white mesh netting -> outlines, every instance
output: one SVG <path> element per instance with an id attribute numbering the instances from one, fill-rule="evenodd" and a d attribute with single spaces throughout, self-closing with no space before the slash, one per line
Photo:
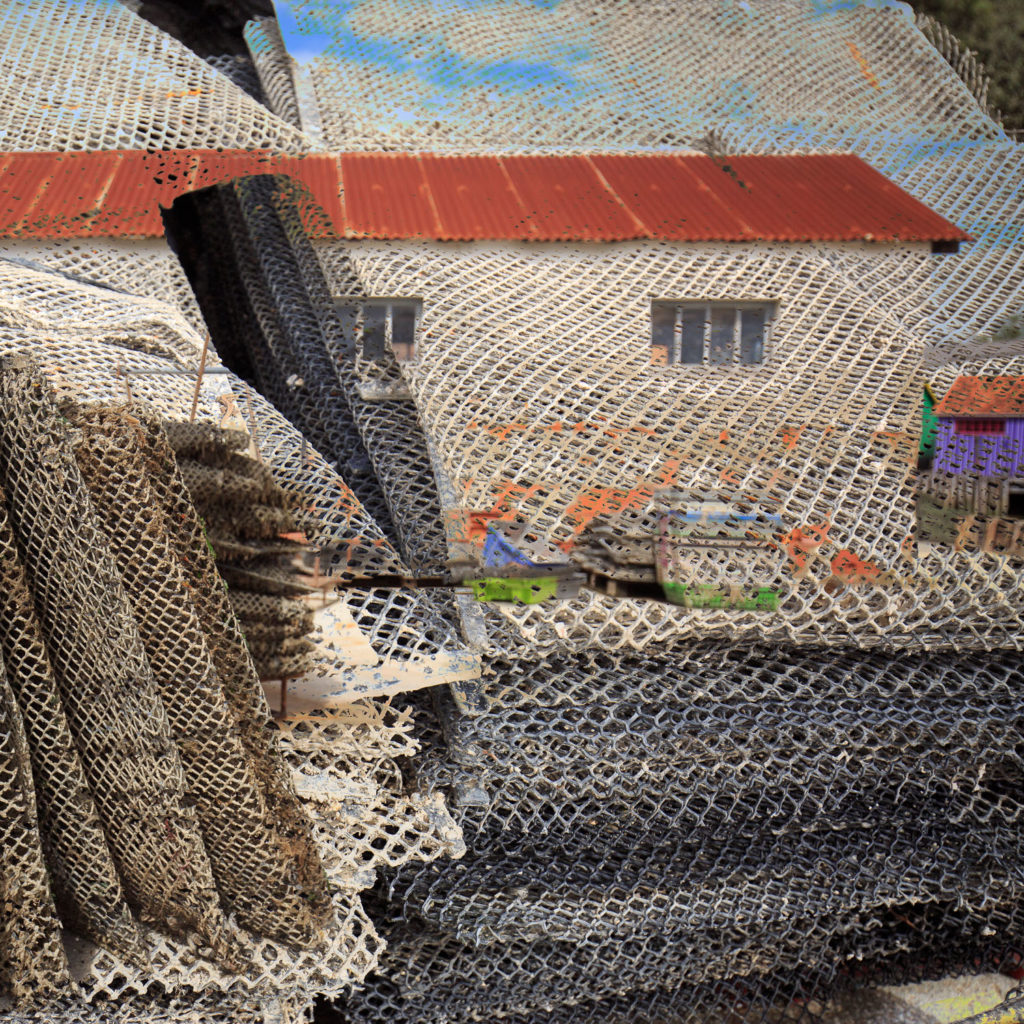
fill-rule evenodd
<path id="1" fill-rule="evenodd" d="M 457 151 L 690 147 L 713 128 L 723 128 L 781 152 L 888 131 L 898 147 L 926 140 L 995 138 L 999 132 L 968 89 L 916 27 L 909 6 L 893 2 L 849 3 L 830 0 L 778 0 L 772 3 L 650 2 L 623 8 L 612 0 L 477 2 L 468 17 L 460 0 L 410 6 L 399 0 L 361 0 L 340 6 L 324 0 L 290 0 L 286 5 L 295 23 L 284 43 L 301 48 L 313 80 L 327 149 Z"/>
<path id="2" fill-rule="evenodd" d="M 782 516 L 783 567 L 776 580 L 779 614 L 694 612 L 590 593 L 569 602 L 487 610 L 495 642 L 627 648 L 740 630 L 787 643 L 843 638 L 852 644 L 1017 646 L 1022 590 L 1016 545 L 983 540 L 990 525 L 954 509 L 956 545 L 919 531 L 918 489 L 943 489 L 944 482 L 917 477 L 912 465 L 920 433 L 924 348 L 952 338 L 965 342 L 997 331 L 1019 312 L 1023 275 L 1021 155 L 901 5 L 790 2 L 767 5 L 691 4 L 682 19 L 671 4 L 644 4 L 626 16 L 612 4 L 484 4 L 463 20 L 434 4 L 403 19 L 383 0 L 338 9 L 315 3 L 293 3 L 298 25 L 325 32 L 330 42 L 309 62 L 329 143 L 348 148 L 531 151 L 710 147 L 719 152 L 854 151 L 976 238 L 955 256 L 838 246 L 690 246 L 646 243 L 609 246 L 448 245 L 398 242 L 319 243 L 318 251 L 335 295 L 420 297 L 423 304 L 418 361 L 403 366 L 422 423 L 459 498 L 447 514 L 495 514 L 553 544 L 572 545 L 583 568 L 615 578 L 654 579 L 653 556 L 639 573 L 629 563 L 629 538 L 648 544 L 656 528 L 656 492 L 673 491 L 679 503 L 733 502 L 755 495 Z M 650 363 L 651 298 L 773 301 L 778 305 L 766 360 L 760 368 L 656 367 Z M 1015 363 L 991 359 L 985 372 L 1012 375 Z M 954 375 L 967 360 L 950 356 L 944 379 Z M 618 532 L 618 552 L 596 537 Z M 992 534 L 1012 537 L 1012 523 Z"/>
<path id="3" fill-rule="evenodd" d="M 6 112 L 0 142 L 4 151 L 201 148 L 268 148 L 290 152 L 309 148 L 301 133 L 275 116 L 193 52 L 114 0 L 68 3 L 61 0 L 11 0 L 0 14 L 0 106 Z"/>
<path id="4" fill-rule="evenodd" d="M 734 502 L 752 493 L 781 517 L 786 556 L 771 583 L 779 592 L 779 614 L 691 611 L 589 595 L 564 603 L 510 607 L 491 614 L 515 619 L 534 643 L 621 647 L 746 631 L 782 642 L 813 642 L 841 636 L 859 645 L 968 644 L 1015 646 L 1023 590 L 1016 558 L 1004 553 L 932 545 L 927 554 L 913 546 L 918 505 L 913 467 L 920 431 L 924 344 L 920 320 L 895 316 L 884 282 L 891 276 L 902 282 L 896 298 L 904 306 L 927 310 L 932 256 L 924 253 L 797 246 L 688 246 L 646 243 L 605 246 L 447 246 L 422 243 L 323 244 L 318 248 L 330 278 L 348 280 L 354 268 L 365 295 L 421 295 L 423 318 L 419 360 L 403 367 L 424 426 L 437 446 L 460 499 L 458 509 L 494 514 L 533 530 L 587 567 L 615 578 L 632 568 L 590 542 L 595 525 L 649 540 L 656 531 L 658 493 L 671 490 L 678 502 Z M 777 310 L 765 365 L 747 368 L 652 366 L 649 341 L 650 295 L 776 300 Z M 648 554 L 647 579 L 654 579 L 654 557 Z"/>

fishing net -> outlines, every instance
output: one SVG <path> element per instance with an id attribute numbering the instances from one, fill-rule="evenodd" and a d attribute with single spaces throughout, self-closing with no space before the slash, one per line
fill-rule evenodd
<path id="1" fill-rule="evenodd" d="M 285 492 L 331 552 L 339 575 L 373 579 L 375 565 L 398 565 L 397 557 L 343 482 L 262 398 L 222 373 L 214 360 L 198 397 L 198 422 L 188 422 L 201 340 L 177 309 L 10 261 L 0 265 L 4 301 L 0 318 L 0 352 L 30 352 L 42 376 L 16 362 L 5 374 L 4 489 L 12 520 L 0 533 L 5 599 L 4 655 L 17 670 L 16 698 L 24 714 L 42 826 L 32 834 L 44 852 L 63 924 L 71 929 L 72 1002 L 47 1009 L 48 1020 L 89 1021 L 111 1013 L 161 1020 L 279 1013 L 304 1020 L 316 992 L 339 994 L 371 971 L 382 945 L 359 900 L 380 866 L 459 853 L 462 836 L 439 797 L 409 793 L 394 758 L 414 750 L 409 714 L 367 702 L 289 717 L 270 731 L 267 705 L 174 453 L 200 490 L 226 481 L 237 495 L 274 509 Z M 54 994 L 64 956 L 45 952 L 47 875 L 37 896 L 27 862 L 17 875 L 24 909 L 39 935 L 32 969 L 19 964 L 17 997 Z M 365 592 L 354 603 L 375 619 L 372 640 L 386 656 L 433 643 L 415 640 L 421 615 L 414 600 L 396 602 L 399 613 L 377 618 Z M 258 471 L 238 472 L 237 446 L 250 444 L 250 424 L 263 461 Z M 4 913 L 12 958 L 19 956 L 18 917 Z M 189 462 L 214 471 L 214 479 L 188 470 Z M 285 943 L 259 935 L 259 927 L 288 937 Z"/>
<path id="2" fill-rule="evenodd" d="M 6 675 L 0 670 L 0 783 L 3 795 L 2 846 L 3 880 L 0 886 L 0 907 L 4 916 L 0 933 L 0 981 L 5 991 L 21 1003 L 44 1001 L 59 992 L 67 980 L 67 962 L 60 939 L 60 929 L 43 855 L 27 741 L 21 714 Z"/>
<path id="3" fill-rule="evenodd" d="M 461 861 L 400 869 L 379 892 L 390 939 L 379 976 L 345 1004 L 351 1019 L 472 1020 L 494 1015 L 514 1019 L 597 1020 L 604 1011 L 640 1021 L 648 1004 L 674 1019 L 700 1020 L 718 1000 L 742 1021 L 821 1020 L 826 1006 L 854 987 L 1013 967 L 1021 953 L 1019 800 L 1015 796 L 1023 762 L 1012 735 L 1020 673 L 1015 656 L 964 654 L 938 664 L 923 656 L 892 657 L 848 650 L 815 651 L 708 644 L 677 659 L 599 656 L 512 664 L 491 661 L 483 687 L 488 713 L 466 716 L 443 691 L 435 691 L 436 720 L 419 706 L 424 752 L 416 762 L 421 786 L 453 790 L 470 855 Z"/>
<path id="4" fill-rule="evenodd" d="M 999 133 L 976 96 L 918 28 L 909 9 L 896 3 L 856 4 L 794 0 L 770 4 L 687 3 L 684 17 L 675 1 L 634 5 L 626 12 L 612 0 L 587 2 L 480 4 L 465 18 L 455 0 L 409 8 L 399 0 L 364 0 L 341 7 L 323 0 L 293 0 L 288 39 L 311 77 L 326 148 L 337 151 L 366 150 L 470 151 L 619 150 L 694 146 L 712 129 L 743 133 L 774 132 L 778 151 L 806 148 L 812 139 L 889 134 L 894 146 L 937 140 L 992 138 Z"/>
<path id="5" fill-rule="evenodd" d="M 125 900 L 117 870 L 82 765 L 81 758 L 61 703 L 61 698 L 4 505 L 0 522 L 0 559 L 2 563 L 4 616 L 0 644 L 29 742 L 40 826 L 50 876 L 63 920 L 92 941 L 108 944 L 129 957 L 141 954 L 141 936 Z"/>
<path id="6" fill-rule="evenodd" d="M 5 151 L 206 148 L 268 148 L 291 152 L 308 148 L 300 132 L 280 120 L 201 58 L 115 0 L 81 4 L 53 0 L 5 4 L 0 30 L 1 103 L 10 116 L 0 137 Z"/>
<path id="7" fill-rule="evenodd" d="M 408 768 L 424 794 L 445 793 L 466 836 L 467 857 L 389 871 L 372 906 L 390 945 L 366 987 L 343 1002 L 346 1021 L 824 1021 L 863 988 L 979 971 L 1016 970 L 1021 961 L 1019 751 L 1015 738 L 1022 598 L 1021 527 L 1006 506 L 1012 451 L 997 482 L 964 489 L 940 463 L 918 467 L 924 383 L 940 398 L 964 375 L 1005 378 L 1021 375 L 1021 155 L 987 109 L 984 73 L 945 31 L 898 4 L 686 4 L 559 3 L 416 7 L 380 0 L 340 6 L 300 0 L 280 42 L 269 21 L 249 38 L 296 124 L 318 122 L 328 149 L 460 153 L 582 152 L 611 175 L 604 153 L 664 149 L 729 154 L 851 150 L 975 238 L 953 257 L 911 246 L 439 243 L 423 240 L 313 242 L 327 286 L 319 298 L 301 237 L 288 236 L 312 300 L 338 319 L 323 335 L 409 566 L 445 565 L 469 576 L 521 571 L 489 560 L 506 540 L 541 571 L 569 564 L 597 588 L 541 603 L 455 601 L 463 628 L 484 650 L 482 680 L 414 699 L 421 750 Z M 651 299 L 763 302 L 775 304 L 763 364 L 746 367 L 652 365 Z M 361 304 L 390 298 L 417 302 L 416 359 L 367 354 Z M 282 241 L 247 215 L 254 244 L 280 253 Z M 757 588 L 771 595 L 759 608 L 742 605 Z M 980 457 L 962 475 L 986 477 Z"/>
<path id="8" fill-rule="evenodd" d="M 417 296 L 423 304 L 419 359 L 389 371 L 412 388 L 417 416 L 458 499 L 443 502 L 456 534 L 474 516 L 497 518 L 556 547 L 571 547 L 604 589 L 621 596 L 620 582 L 654 582 L 654 558 L 635 569 L 630 556 L 657 533 L 655 492 L 672 491 L 679 506 L 766 500 L 781 517 L 779 571 L 759 581 L 781 614 L 693 613 L 585 594 L 576 601 L 515 609 L 506 635 L 619 649 L 736 630 L 784 643 L 833 636 L 845 644 L 905 646 L 937 622 L 936 633 L 986 636 L 979 644 L 1016 645 L 1007 627 L 1018 575 L 997 546 L 914 554 L 919 519 L 911 464 L 920 426 L 922 337 L 975 338 L 1015 314 L 1022 273 L 1019 246 L 1019 154 L 979 105 L 977 76 L 943 43 L 962 75 L 937 53 L 903 8 L 792 3 L 731 10 L 716 4 L 688 6 L 686 19 L 671 18 L 671 5 L 649 5 L 628 20 L 612 5 L 485 5 L 470 18 L 450 18 L 443 5 L 399 15 L 387 1 L 330 8 L 312 1 L 293 5 L 299 28 L 336 41 L 302 64 L 311 76 L 328 145 L 344 148 L 541 152 L 699 146 L 719 154 L 850 148 L 977 238 L 956 260 L 837 247 L 514 247 L 320 243 L 333 297 Z M 800 373 L 652 367 L 648 339 L 651 294 L 723 296 L 736 301 L 778 297 L 768 362 Z M 390 515 L 434 522 L 412 481 L 406 435 L 376 425 L 360 389 L 346 386 L 363 438 L 391 500 Z M 723 558 L 710 579 L 691 566 L 689 586 L 728 588 L 739 567 Z M 787 55 L 785 83 L 762 58 L 773 52 Z M 869 522 L 843 497 L 867 493 Z M 371 48 L 380 31 L 392 41 L 392 60 Z M 356 361 L 362 384 L 378 380 L 379 370 Z M 669 80 L 702 82 L 698 90 L 669 89 Z M 892 359 L 877 360 L 874 338 L 891 347 Z M 597 531 L 619 536 L 612 551 Z M 620 338 L 636 339 L 624 354 Z"/>

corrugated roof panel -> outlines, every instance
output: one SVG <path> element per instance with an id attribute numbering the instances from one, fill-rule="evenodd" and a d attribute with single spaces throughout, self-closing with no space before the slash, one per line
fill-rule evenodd
<path id="1" fill-rule="evenodd" d="M 453 240 L 484 239 L 519 239 L 532 237 L 534 230 L 513 184 L 503 169 L 501 160 L 486 156 L 444 156 L 424 155 L 417 158 L 422 168 L 443 232 L 440 238 Z"/>
<path id="2" fill-rule="evenodd" d="M 106 198 L 103 211 L 95 220 L 91 234 L 101 236 L 151 236 L 163 234 L 163 227 L 159 209 L 161 205 L 170 206 L 176 195 L 191 190 L 201 156 L 199 153 L 183 150 L 153 154 L 128 152 L 119 154 L 121 158 Z"/>
<path id="3" fill-rule="evenodd" d="M 96 212 L 101 202 L 105 184 L 116 166 L 116 160 L 100 154 L 104 158 L 90 161 L 88 166 L 78 166 L 69 154 L 27 153 L 9 155 L 0 174 L 0 219 L 6 233 L 41 235 L 45 237 L 62 237 L 87 230 L 90 214 Z"/>
<path id="4" fill-rule="evenodd" d="M 327 216 L 306 210 L 307 227 L 315 234 L 340 234 L 342 221 L 336 156 L 285 157 L 252 151 L 178 150 L 150 152 L 136 150 L 63 153 L 21 153 L 0 155 L 0 235 L 41 238 L 113 236 L 159 236 L 164 233 L 159 206 L 169 206 L 179 194 L 253 174 L 284 174 L 302 183 L 301 192 L 310 193 Z"/>
<path id="5" fill-rule="evenodd" d="M 317 201 L 303 206 L 304 220 L 312 234 L 366 238 L 500 239 L 601 241 L 645 237 L 677 241 L 831 240 L 960 241 L 969 237 L 852 155 L 752 156 L 721 157 L 663 154 L 568 156 L 445 157 L 416 154 L 356 154 L 285 157 L 260 152 L 177 150 L 162 152 L 17 153 L 0 156 L 0 232 L 24 237 L 113 236 L 157 236 L 163 233 L 159 210 L 184 192 L 252 174 L 281 173 L 301 183 L 300 191 Z"/>
<path id="6" fill-rule="evenodd" d="M 640 237 L 645 233 L 643 225 L 628 212 L 615 193 L 611 190 L 586 158 L 571 156 L 519 156 L 501 158 L 503 168 L 514 185 L 539 240 L 571 240 L 608 241 Z"/>
<path id="7" fill-rule="evenodd" d="M 686 156 L 677 158 L 677 162 L 699 183 L 701 202 L 718 204 L 725 211 L 718 215 L 729 218 L 735 229 L 734 241 L 797 238 L 799 216 L 794 220 L 793 211 L 801 209 L 793 193 L 778 194 L 767 168 L 760 162 L 753 168 L 729 157 Z"/>
<path id="8" fill-rule="evenodd" d="M 742 236 L 741 229 L 728 209 L 709 188 L 692 175 L 684 162 L 667 155 L 594 155 L 591 161 L 632 214 L 644 225 L 646 236 L 659 239 L 686 238 L 695 242 L 715 238 L 731 240 Z"/>
<path id="9" fill-rule="evenodd" d="M 405 155 L 359 154 L 342 154 L 340 158 L 344 233 L 351 238 L 442 238 L 445 233 L 432 202 L 419 159 Z"/>
<path id="10" fill-rule="evenodd" d="M 277 158 L 278 169 L 273 172 L 284 174 L 303 184 L 309 191 L 326 216 L 326 222 L 318 223 L 323 219 L 317 216 L 314 223 L 307 219 L 306 227 L 310 234 L 321 236 L 342 233 L 344 221 L 341 194 L 338 156 L 329 154 L 305 157 L 287 158 Z"/>
<path id="11" fill-rule="evenodd" d="M 1024 376 L 996 376 L 990 377 L 962 376 L 957 378 L 950 390 L 936 406 L 933 413 L 940 417 L 985 417 L 989 416 L 1024 417 Z"/>
<path id="12" fill-rule="evenodd" d="M 851 167 L 845 155 L 804 155 L 795 164 L 792 157 L 766 157 L 753 159 L 741 156 L 713 161 L 716 170 L 743 184 L 733 202 L 749 224 L 749 238 L 795 241 L 864 239 L 870 233 L 861 223 L 862 205 L 855 200 L 861 188 L 850 175 Z"/>
<path id="13" fill-rule="evenodd" d="M 116 158 L 91 161 L 85 164 L 57 155 L 40 168 L 35 197 L 31 203 L 20 211 L 20 220 L 32 230 L 60 237 L 77 237 L 88 231 L 102 211 L 106 193 L 117 169 Z"/>

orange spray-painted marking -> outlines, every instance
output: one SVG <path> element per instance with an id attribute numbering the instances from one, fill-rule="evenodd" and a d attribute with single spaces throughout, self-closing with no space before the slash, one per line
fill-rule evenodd
<path id="1" fill-rule="evenodd" d="M 849 51 L 859 66 L 862 74 L 870 86 L 877 91 L 881 91 L 881 87 L 878 79 L 865 58 L 857 46 L 852 42 L 848 41 L 847 44 Z"/>

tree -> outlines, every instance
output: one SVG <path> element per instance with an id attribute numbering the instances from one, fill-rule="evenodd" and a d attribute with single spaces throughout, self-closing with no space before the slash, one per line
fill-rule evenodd
<path id="1" fill-rule="evenodd" d="M 1024 3 L 1019 0 L 915 0 L 913 6 L 919 12 L 929 15 L 946 26 L 959 40 L 962 46 L 971 49 L 992 77 L 988 96 L 989 107 L 1000 113 L 1006 129 L 1024 130 Z"/>

